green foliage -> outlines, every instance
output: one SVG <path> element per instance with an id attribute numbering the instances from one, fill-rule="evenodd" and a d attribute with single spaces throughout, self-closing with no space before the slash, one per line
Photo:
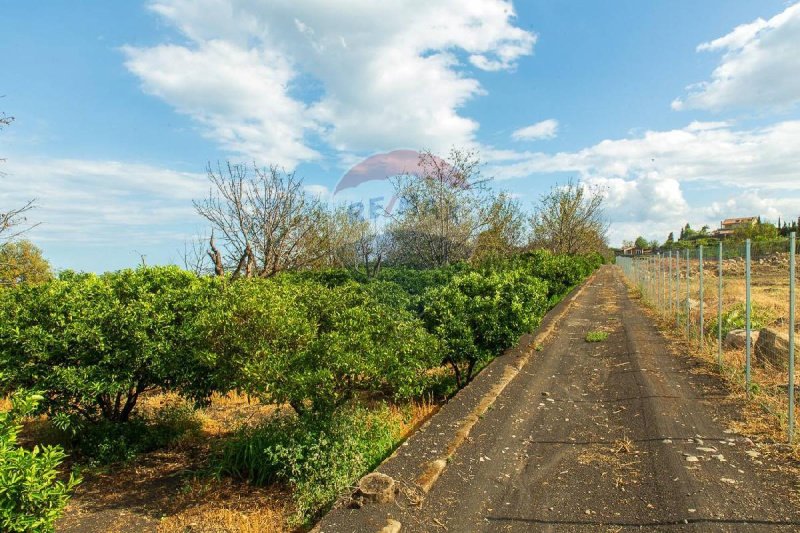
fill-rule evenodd
<path id="1" fill-rule="evenodd" d="M 52 273 L 49 263 L 44 258 L 40 249 L 27 240 L 7 242 L 0 246 L 0 287 L 7 286 L 15 286 L 22 283 L 41 283 L 52 279 Z"/>
<path id="2" fill-rule="evenodd" d="M 746 325 L 746 311 L 744 303 L 739 303 L 730 308 L 722 313 L 721 321 L 722 323 L 722 333 L 723 339 L 731 330 L 744 329 Z M 751 330 L 759 330 L 769 325 L 774 319 L 773 314 L 767 309 L 755 304 L 751 304 Z M 709 333 L 718 331 L 718 322 L 715 316 L 710 322 L 708 328 Z"/>
<path id="3" fill-rule="evenodd" d="M 459 385 L 469 381 L 476 366 L 514 344 L 522 334 L 535 328 L 546 310 L 547 294 L 547 284 L 541 280 L 533 277 L 520 270 L 511 269 L 484 273 L 471 272 L 455 277 L 445 286 L 430 289 L 424 294 L 422 316 L 427 328 L 437 339 L 440 357 L 452 367 Z M 462 366 L 466 366 L 462 380 Z"/>
<path id="4" fill-rule="evenodd" d="M 198 401 L 204 400 L 212 391 L 213 367 L 203 357 L 194 319 L 201 309 L 208 307 L 218 294 L 213 280 L 200 278 L 174 267 L 159 267 L 128 270 L 101 275 L 67 273 L 60 279 L 34 286 L 21 286 L 0 293 L 0 387 L 4 393 L 20 388 L 35 388 L 44 391 L 43 407 L 63 424 L 70 422 L 104 419 L 117 422 L 128 420 L 140 394 L 152 389 L 170 389 Z"/>
<path id="5" fill-rule="evenodd" d="M 111 465 L 130 461 L 139 454 L 170 446 L 184 439 L 194 437 L 200 434 L 202 427 L 201 421 L 191 406 L 183 403 L 169 403 L 150 416 L 133 418 L 127 422 L 119 423 L 103 420 L 84 428 L 73 439 L 77 451 L 88 463 L 97 466 Z"/>
<path id="6" fill-rule="evenodd" d="M 601 342 L 606 340 L 609 336 L 608 332 L 602 331 L 591 331 L 587 333 L 585 338 L 586 342 Z"/>
<path id="7" fill-rule="evenodd" d="M 220 304 L 208 312 L 202 321 L 207 327 L 208 343 L 219 357 L 220 384 L 244 389 L 270 402 L 291 404 L 297 411 L 323 412 L 332 410 L 360 392 L 381 393 L 399 399 L 421 394 L 425 387 L 425 371 L 433 365 L 433 341 L 413 314 L 398 305 L 403 305 L 402 299 L 394 289 L 394 305 L 381 302 L 380 286 L 362 285 L 352 282 L 329 288 L 310 282 L 297 283 L 290 280 L 241 280 L 231 285 Z"/>
<path id="8" fill-rule="evenodd" d="M 18 420 L 34 411 L 38 402 L 42 400 L 42 396 L 28 394 L 22 391 L 12 396 L 12 411 L 0 413 L 0 529 L 7 532 L 54 531 L 54 525 L 67 503 L 70 494 L 81 479 L 71 474 L 66 480 L 60 479 L 58 468 L 66 456 L 60 447 L 51 446 L 35 447 L 31 450 L 24 449 L 17 444 L 17 438 L 21 428 Z"/>
<path id="9" fill-rule="evenodd" d="M 390 415 L 386 406 L 375 410 L 356 408 L 340 411 L 330 418 L 276 416 L 258 426 L 242 428 L 222 446 L 217 462 L 220 473 L 246 479 L 260 485 L 276 482 L 288 483 L 293 487 L 299 522 L 308 523 L 324 511 L 343 490 L 351 486 L 363 475 L 374 468 L 394 449 L 400 438 L 400 421 Z"/>

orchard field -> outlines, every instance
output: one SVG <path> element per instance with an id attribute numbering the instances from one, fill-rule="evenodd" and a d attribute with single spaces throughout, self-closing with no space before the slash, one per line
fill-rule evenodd
<path id="1" fill-rule="evenodd" d="M 165 531 L 202 531 L 213 525 L 234 530 L 305 529 L 362 475 L 380 463 L 413 429 L 494 358 L 537 327 L 544 313 L 603 262 L 600 256 L 555 255 L 541 250 L 499 259 L 457 263 L 434 269 L 384 268 L 373 278 L 347 269 L 303 270 L 282 273 L 266 279 L 201 276 L 175 267 L 144 267 L 99 275 L 65 272 L 45 283 L 20 285 L 0 291 L 0 378 L 10 409 L 2 421 L 2 482 L 5 494 L 0 518 L 6 531 L 49 530 L 58 522 L 60 530 L 134 530 L 155 526 Z"/>

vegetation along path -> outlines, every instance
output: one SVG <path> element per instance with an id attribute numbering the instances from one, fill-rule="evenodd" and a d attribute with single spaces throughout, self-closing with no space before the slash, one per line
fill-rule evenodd
<path id="1" fill-rule="evenodd" d="M 399 524 L 402 531 L 618 531 L 632 529 L 723 531 L 797 530 L 800 526 L 800 509 L 794 500 L 797 480 L 777 461 L 758 451 L 751 441 L 728 428 L 742 406 L 729 397 L 721 383 L 692 358 L 677 356 L 638 302 L 628 292 L 618 268 L 606 266 L 591 279 L 562 318 L 542 350 L 533 356 L 477 422 L 426 495 L 400 480 L 401 494 L 395 503 L 368 505 L 360 509 L 338 508 L 318 524 L 321 531 L 366 531 L 395 530 Z M 381 471 L 402 471 L 395 463 L 413 462 L 413 453 L 399 453 L 381 467 Z M 601 329 L 609 334 L 603 341 L 587 342 L 587 333 Z M 419 449 L 427 440 L 411 438 L 407 448 Z M 436 416 L 424 431 L 436 435 Z"/>

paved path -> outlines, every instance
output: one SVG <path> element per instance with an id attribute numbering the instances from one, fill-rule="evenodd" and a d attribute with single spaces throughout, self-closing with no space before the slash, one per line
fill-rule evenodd
<path id="1" fill-rule="evenodd" d="M 412 506 L 406 497 L 395 504 L 376 505 L 358 510 L 338 510 L 321 523 L 323 531 L 379 531 L 373 526 L 391 517 L 402 523 L 402 532 L 559 531 L 616 531 L 646 528 L 657 530 L 728 531 L 800 530 L 800 506 L 789 503 L 790 490 L 798 481 L 778 471 L 763 456 L 756 456 L 751 442 L 728 431 L 728 422 L 741 407 L 727 398 L 717 380 L 703 373 L 692 359 L 670 355 L 666 341 L 636 301 L 630 299 L 617 268 L 604 267 L 576 299 L 541 352 L 535 354 L 476 425 L 422 503 Z M 603 329 L 611 335 L 601 343 L 586 343 L 587 331 Z"/>

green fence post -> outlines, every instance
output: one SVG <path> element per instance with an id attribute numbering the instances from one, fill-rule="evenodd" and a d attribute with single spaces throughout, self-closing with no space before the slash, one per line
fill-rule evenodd
<path id="1" fill-rule="evenodd" d="M 788 439 L 790 444 L 793 443 L 795 419 L 795 396 L 794 392 L 795 378 L 795 270 L 795 262 L 796 236 L 795 232 L 790 232 L 790 241 L 789 272 L 790 279 L 789 288 L 789 339 L 788 384 L 789 408 L 788 419 Z"/>
<path id="2" fill-rule="evenodd" d="M 750 398 L 751 372 L 751 353 L 752 349 L 751 342 L 751 240 L 747 239 L 745 245 L 745 271 L 746 293 L 745 323 L 746 335 L 746 363 L 745 376 L 747 397 Z"/>
<path id="3" fill-rule="evenodd" d="M 675 310 L 676 326 L 679 327 L 680 325 L 680 289 L 681 285 L 680 278 L 680 250 L 677 250 L 675 257 L 676 289 L 674 294 L 675 302 Z"/>
<path id="4" fill-rule="evenodd" d="M 663 274 L 662 255 L 660 251 L 657 256 L 657 304 L 659 313 L 663 313 Z"/>
<path id="5" fill-rule="evenodd" d="M 703 245 L 699 245 L 699 250 L 699 340 L 701 351 L 704 347 L 704 276 L 703 253 Z"/>
<path id="6" fill-rule="evenodd" d="M 690 340 L 691 336 L 690 331 L 690 289 L 690 251 L 687 247 L 685 257 L 686 255 L 686 301 L 685 305 L 686 319 L 686 332 L 687 340 Z"/>
<path id="7" fill-rule="evenodd" d="M 722 311 L 723 305 L 722 301 L 723 289 L 723 261 L 722 257 L 723 247 L 721 239 L 718 244 L 718 306 L 717 310 L 718 316 L 717 315 L 718 333 L 718 364 L 721 369 L 722 367 Z"/>
<path id="8" fill-rule="evenodd" d="M 668 312 L 672 312 L 673 306 L 673 279 L 672 256 L 672 249 L 668 253 L 668 278 L 669 282 L 667 288 Z"/>

